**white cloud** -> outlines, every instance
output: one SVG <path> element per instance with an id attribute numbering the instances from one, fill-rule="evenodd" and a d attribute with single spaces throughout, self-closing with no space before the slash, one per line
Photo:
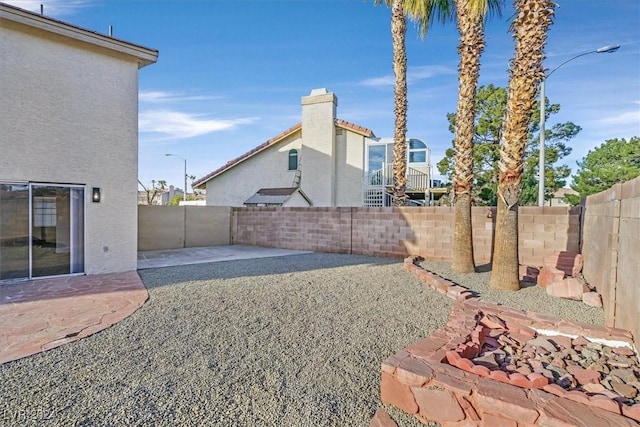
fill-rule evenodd
<path id="1" fill-rule="evenodd" d="M 161 134 L 164 139 L 181 139 L 199 136 L 214 132 L 230 129 L 243 124 L 254 122 L 257 118 L 251 117 L 228 120 L 224 119 L 215 119 L 205 118 L 201 115 L 190 114 L 182 112 L 169 110 L 150 110 L 148 111 L 141 111 L 139 115 L 139 128 L 140 132 Z"/>
<path id="2" fill-rule="evenodd" d="M 222 96 L 200 95 L 187 95 L 180 93 L 171 92 L 165 91 L 141 91 L 139 94 L 139 100 L 142 102 L 167 102 L 190 101 L 196 101 L 209 100 L 222 99 Z"/>
<path id="3" fill-rule="evenodd" d="M 10 4 L 30 11 L 39 13 L 41 3 L 44 7 L 44 16 L 55 16 L 70 15 L 80 8 L 85 7 L 91 4 L 93 0 L 4 0 L 3 3 Z"/>
<path id="4" fill-rule="evenodd" d="M 418 81 L 425 80 L 440 75 L 446 75 L 457 74 L 457 71 L 448 67 L 447 66 L 436 66 L 420 66 L 408 67 L 407 74 L 407 81 L 409 85 Z M 365 80 L 361 82 L 362 85 L 375 87 L 378 86 L 393 86 L 395 82 L 395 78 L 393 74 L 371 78 Z"/>
<path id="5" fill-rule="evenodd" d="M 612 115 L 595 120 L 599 125 L 606 126 L 633 126 L 640 127 L 640 109 L 632 111 L 620 112 L 618 114 Z"/>

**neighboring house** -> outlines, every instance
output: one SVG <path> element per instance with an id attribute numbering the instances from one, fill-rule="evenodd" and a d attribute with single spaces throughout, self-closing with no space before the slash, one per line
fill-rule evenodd
<path id="1" fill-rule="evenodd" d="M 564 197 L 567 195 L 579 195 L 579 193 L 574 190 L 570 188 L 561 188 L 554 192 L 553 197 L 545 203 L 545 205 L 552 206 L 568 206 L 569 204 Z"/>
<path id="2" fill-rule="evenodd" d="M 310 95 L 302 98 L 302 118 L 301 122 L 194 182 L 193 188 L 206 189 L 208 205 L 229 206 L 381 206 L 390 204 L 392 187 L 393 138 L 376 138 L 372 131 L 336 117 L 337 97 L 323 89 L 314 89 Z M 416 204 L 423 204 L 432 197 L 430 190 L 430 150 L 423 141 L 409 138 L 407 153 L 408 169 L 407 173 L 408 185 L 407 192 Z"/>
<path id="3" fill-rule="evenodd" d="M 180 188 L 175 188 L 172 184 L 168 188 L 160 189 L 156 190 L 154 195 L 154 190 L 150 190 L 153 197 L 151 204 L 154 205 L 159 205 L 163 206 L 168 205 L 171 200 L 176 196 L 182 197 L 184 193 Z M 149 205 L 149 195 L 147 191 L 138 191 L 138 205 Z"/>
<path id="4" fill-rule="evenodd" d="M 157 62 L 158 51 L 120 40 L 15 7 L 0 2 L 0 280 L 21 279 L 70 274 L 93 274 L 136 270 L 137 264 L 138 69 Z"/>

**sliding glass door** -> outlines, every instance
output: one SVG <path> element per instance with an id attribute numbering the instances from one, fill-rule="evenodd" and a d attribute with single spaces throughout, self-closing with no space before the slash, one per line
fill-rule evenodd
<path id="1" fill-rule="evenodd" d="M 79 273 L 84 272 L 84 187 L 52 184 L 1 184 L 0 189 L 0 252 L 0 280 L 40 277 Z"/>
<path id="2" fill-rule="evenodd" d="M 25 183 L 0 183 L 0 280 L 6 280 L 24 278 L 28 278 L 30 273 L 29 254 L 29 205 L 29 185 Z"/>

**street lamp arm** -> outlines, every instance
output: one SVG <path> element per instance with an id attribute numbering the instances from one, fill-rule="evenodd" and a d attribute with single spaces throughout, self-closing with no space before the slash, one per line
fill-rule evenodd
<path id="1" fill-rule="evenodd" d="M 586 55 L 596 53 L 610 53 L 614 52 L 620 48 L 619 44 L 611 45 L 602 47 L 592 51 L 584 52 L 573 57 L 563 62 L 546 74 L 545 78 L 549 77 L 557 70 L 569 62 Z"/>
<path id="2" fill-rule="evenodd" d="M 545 113 L 545 82 L 554 72 L 569 62 L 586 55 L 596 53 L 611 53 L 616 51 L 620 48 L 619 44 L 602 46 L 595 50 L 582 53 L 570 58 L 559 65 L 546 74 L 540 81 L 540 96 L 539 141 L 539 165 L 538 178 L 539 182 L 538 195 L 538 206 L 544 206 L 545 194 Z"/>

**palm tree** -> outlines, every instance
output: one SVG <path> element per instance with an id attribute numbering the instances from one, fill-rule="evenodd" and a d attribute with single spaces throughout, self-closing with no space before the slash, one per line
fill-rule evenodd
<path id="1" fill-rule="evenodd" d="M 407 201 L 406 188 L 406 171 L 407 167 L 406 156 L 407 101 L 407 63 L 405 39 L 406 31 L 406 21 L 404 9 L 404 0 L 393 0 L 391 12 L 391 31 L 393 43 L 393 68 L 395 77 L 394 98 L 394 111 L 395 115 L 394 130 L 394 142 L 393 175 L 394 189 L 393 206 L 405 206 Z"/>
<path id="2" fill-rule="evenodd" d="M 516 16 L 511 26 L 516 44 L 514 56 L 511 62 L 507 104 L 502 134 L 503 138 L 500 150 L 498 191 L 498 202 L 492 272 L 490 282 L 491 289 L 516 290 L 520 289 L 518 265 L 518 201 L 520 196 L 523 171 L 523 159 L 527 137 L 527 130 L 534 108 L 538 84 L 544 76 L 542 65 L 546 41 L 547 31 L 552 22 L 555 4 L 552 0 L 514 0 Z"/>
<path id="3" fill-rule="evenodd" d="M 384 0 L 386 5 L 391 7 L 391 29 L 393 44 L 393 66 L 395 78 L 394 97 L 394 111 L 395 115 L 394 130 L 394 158 L 393 162 L 394 192 L 393 202 L 394 206 L 405 206 L 407 201 L 406 188 L 406 173 L 407 165 L 406 154 L 407 144 L 406 139 L 407 117 L 407 62 L 405 38 L 406 32 L 406 15 L 418 22 L 422 37 L 426 34 L 429 23 L 436 18 L 443 21 L 450 15 L 450 0 Z M 374 0 L 375 5 L 379 5 L 383 0 Z"/>
<path id="4" fill-rule="evenodd" d="M 490 9 L 500 15 L 501 1 L 497 0 L 456 0 L 457 25 L 460 38 L 458 50 L 460 56 L 459 67 L 459 86 L 457 110 L 455 121 L 454 163 L 453 184 L 455 199 L 455 219 L 452 270 L 463 273 L 470 273 L 475 271 L 473 252 L 471 207 L 472 201 L 474 130 L 476 94 L 480 68 L 480 58 L 484 48 L 484 19 Z"/>

